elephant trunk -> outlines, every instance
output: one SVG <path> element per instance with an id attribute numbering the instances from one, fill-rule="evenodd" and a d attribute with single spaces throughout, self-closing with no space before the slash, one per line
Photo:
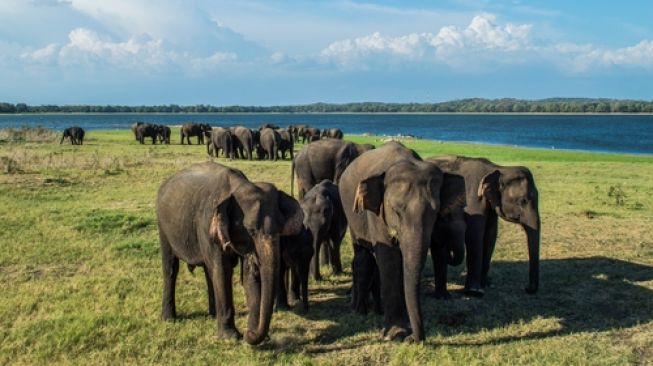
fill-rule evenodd
<path id="1" fill-rule="evenodd" d="M 406 246 L 402 245 L 403 271 L 403 279 L 405 302 L 412 331 L 412 339 L 415 341 L 421 341 L 425 338 L 420 299 L 420 284 L 421 274 L 423 269 L 427 251 L 430 243 L 430 234 L 428 238 L 417 238 L 408 241 Z"/>
<path id="2" fill-rule="evenodd" d="M 270 236 L 257 243 L 257 250 L 259 262 L 260 284 L 260 301 L 258 317 L 258 323 L 256 329 L 249 328 L 245 336 L 246 342 L 251 345 L 256 345 L 261 343 L 266 337 L 268 333 L 272 315 L 275 297 L 275 286 L 278 280 L 279 274 L 280 250 L 278 240 L 274 241 Z M 250 317 L 254 315 L 250 314 Z"/>
<path id="3" fill-rule="evenodd" d="M 529 283 L 525 291 L 530 294 L 534 294 L 537 292 L 539 284 L 539 261 L 540 239 L 540 232 L 541 232 L 539 215 L 536 211 L 531 214 L 526 216 L 522 219 L 522 225 L 525 230 L 527 235 L 527 239 L 529 259 Z"/>

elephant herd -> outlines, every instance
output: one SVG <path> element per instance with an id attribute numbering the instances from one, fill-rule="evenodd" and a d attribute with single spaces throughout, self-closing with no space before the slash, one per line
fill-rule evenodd
<path id="1" fill-rule="evenodd" d="M 309 310 L 308 291 L 309 277 L 321 281 L 320 264 L 328 264 L 333 273 L 341 273 L 340 245 L 348 228 L 353 246 L 351 304 L 353 311 L 367 313 L 371 298 L 374 311 L 383 314 L 383 337 L 388 340 L 399 339 L 422 341 L 425 335 L 420 293 L 421 277 L 429 249 L 433 263 L 436 298 L 447 298 L 447 268 L 466 262 L 467 272 L 464 292 L 470 296 L 482 296 L 490 285 L 489 270 L 497 235 L 498 218 L 518 224 L 526 231 L 529 260 L 529 276 L 526 292 L 533 295 L 538 290 L 540 230 L 537 189 L 529 168 L 500 166 L 486 159 L 449 156 L 423 158 L 400 143 L 391 141 L 379 147 L 349 142 L 335 137 L 320 139 L 323 133 L 317 132 L 293 159 L 291 171 L 291 196 L 269 183 L 251 182 L 241 171 L 212 162 L 196 164 L 177 173 L 164 182 L 159 189 L 156 206 L 161 248 L 164 285 L 161 316 L 164 320 L 176 318 L 175 285 L 181 259 L 191 267 L 203 267 L 207 285 L 209 313 L 216 317 L 219 338 L 243 339 L 250 344 L 259 344 L 267 338 L 274 308 L 283 309 L 298 300 L 303 311 Z M 239 263 L 248 311 L 247 331 L 242 335 L 235 326 L 232 280 L 234 269 Z M 291 126 L 286 130 L 294 142 L 307 133 L 305 126 Z M 259 139 L 279 131 L 275 126 L 261 126 Z M 211 140 L 223 132 L 227 136 L 231 129 L 212 129 Z M 298 200 L 293 197 L 295 176 L 298 188 Z M 264 153 L 277 155 L 274 149 Z"/>

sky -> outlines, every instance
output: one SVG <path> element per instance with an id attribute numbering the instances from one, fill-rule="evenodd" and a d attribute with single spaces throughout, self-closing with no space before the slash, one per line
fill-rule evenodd
<path id="1" fill-rule="evenodd" d="M 536 99 L 552 97 L 596 97 L 653 100 L 653 0 L 614 1 L 610 0 L 446 0 L 440 1 L 264 0 L 0 0 L 0 102 L 39 104 L 103 104 L 142 105 L 164 104 L 263 105 L 363 102 L 437 102 L 471 97 Z"/>

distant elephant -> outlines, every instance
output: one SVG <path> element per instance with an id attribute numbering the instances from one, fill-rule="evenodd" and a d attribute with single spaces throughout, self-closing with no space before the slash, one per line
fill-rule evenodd
<path id="1" fill-rule="evenodd" d="M 267 123 L 259 126 L 259 131 L 264 129 L 267 128 L 275 129 L 275 130 L 280 128 L 279 126 L 274 124 Z"/>
<path id="2" fill-rule="evenodd" d="M 159 140 L 160 144 L 170 144 L 171 128 L 165 125 L 157 125 L 157 133 Z"/>
<path id="3" fill-rule="evenodd" d="M 302 311 L 308 311 L 309 306 L 308 297 L 309 267 L 314 253 L 313 246 L 313 240 L 311 232 L 303 226 L 299 234 L 291 236 L 284 236 L 280 238 L 281 252 L 281 270 L 280 281 L 277 287 L 277 308 L 285 309 L 289 308 L 288 297 L 293 301 L 301 300 L 302 307 Z"/>
<path id="4" fill-rule="evenodd" d="M 420 279 L 440 206 L 440 192 L 444 173 L 433 164 L 426 163 L 413 151 L 396 142 L 390 142 L 377 149 L 366 152 L 352 162 L 345 170 L 340 179 L 339 189 L 353 244 L 373 250 L 379 270 L 384 316 L 384 337 L 388 340 L 403 337 L 420 342 L 425 338 L 420 299 Z M 410 330 L 406 323 L 407 317 L 410 323 Z"/>
<path id="5" fill-rule="evenodd" d="M 139 121 L 135 121 L 131 126 L 131 129 L 134 135 L 136 141 L 138 141 L 139 140 L 137 134 L 136 130 L 138 126 L 144 124 L 144 122 Z"/>
<path id="6" fill-rule="evenodd" d="M 320 269 L 320 256 L 327 255 L 329 258 L 324 258 L 326 263 L 329 263 L 333 274 L 338 274 L 342 273 L 342 267 L 340 253 L 340 246 L 347 229 L 347 223 L 343 209 L 338 187 L 329 180 L 324 180 L 309 190 L 300 202 L 302 208 L 304 213 L 304 224 L 311 232 L 313 236 L 313 240 L 314 256 L 310 266 L 311 274 L 316 281 L 321 280 Z M 321 253 L 321 247 L 327 248 Z"/>
<path id="7" fill-rule="evenodd" d="M 372 295 L 374 312 L 378 314 L 383 314 L 382 310 L 380 290 L 380 278 L 378 266 L 371 250 L 362 246 L 357 245 L 353 245 L 354 253 L 354 258 L 352 262 L 352 278 L 351 301 L 352 309 L 358 313 L 363 314 L 367 314 L 369 303 L 370 295 Z"/>
<path id="8" fill-rule="evenodd" d="M 302 226 L 303 214 L 298 202 L 268 183 L 251 183 L 242 172 L 214 163 L 208 162 L 193 165 L 173 175 L 162 184 L 158 192 L 156 208 L 161 249 L 164 286 L 161 315 L 164 320 L 176 318 L 175 295 L 175 286 L 180 259 L 190 266 L 203 266 L 205 270 L 210 310 L 214 309 L 217 319 L 218 337 L 236 339 L 242 337 L 235 326 L 232 284 L 233 269 L 240 258 L 243 263 L 243 283 L 249 315 L 245 340 L 250 344 L 260 344 L 268 334 L 276 294 L 275 287 L 279 279 L 280 255 L 279 237 L 299 234 Z"/>
<path id="9" fill-rule="evenodd" d="M 217 158 L 221 149 L 224 156 L 233 161 L 234 157 L 233 137 L 230 130 L 222 127 L 212 129 L 210 140 L 207 144 L 207 154 L 211 155 L 211 148 Z"/>
<path id="10" fill-rule="evenodd" d="M 321 136 L 322 138 L 326 138 L 343 139 L 343 131 L 338 128 L 331 128 L 327 129 L 323 129 Z"/>
<path id="11" fill-rule="evenodd" d="M 69 139 L 72 145 L 83 145 L 83 140 L 85 135 L 85 131 L 80 127 L 75 126 L 64 129 L 60 143 L 61 145 L 65 139 Z"/>
<path id="12" fill-rule="evenodd" d="M 490 283 L 488 275 L 498 231 L 498 216 L 507 221 L 520 224 L 526 233 L 529 259 L 529 281 L 525 291 L 531 295 L 537 292 L 539 285 L 540 218 L 538 206 L 538 193 L 533 176 L 528 168 L 517 166 L 499 166 L 486 159 L 455 156 L 432 157 L 427 160 L 437 165 L 446 173 L 455 174 L 464 178 L 466 189 L 466 204 L 465 213 L 466 229 L 465 234 L 466 248 L 467 276 L 464 289 L 468 294 L 481 296 Z"/>
<path id="13" fill-rule="evenodd" d="M 320 182 L 325 179 L 330 180 L 336 184 L 338 184 L 340 177 L 349 164 L 361 154 L 374 148 L 374 145 L 364 144 L 356 144 L 352 142 L 334 139 L 324 139 L 304 146 L 300 152 L 296 155 L 291 166 L 291 195 L 294 194 L 294 183 L 295 173 L 297 176 L 297 182 L 299 199 L 303 198 L 307 191 Z"/>
<path id="14" fill-rule="evenodd" d="M 234 127 L 230 127 L 231 132 L 235 138 L 235 153 L 238 158 L 252 160 L 253 156 L 252 154 L 256 146 L 254 142 L 254 136 L 253 132 L 249 129 L 243 126 L 236 126 Z"/>
<path id="15" fill-rule="evenodd" d="M 293 142 L 297 143 L 298 141 L 299 143 L 299 137 L 301 136 L 300 131 L 301 129 L 303 132 L 303 129 L 308 127 L 309 126 L 305 124 L 302 124 L 298 125 L 289 125 L 286 130 L 290 133 L 293 138 Z"/>
<path id="16" fill-rule="evenodd" d="M 306 143 L 306 141 L 311 142 L 316 141 L 320 139 L 320 129 L 311 127 L 308 127 L 303 129 L 302 135 L 302 143 Z"/>
<path id="17" fill-rule="evenodd" d="M 277 161 L 277 155 L 279 147 L 281 141 L 281 137 L 279 133 L 275 130 L 271 128 L 265 128 L 260 131 L 260 146 L 265 153 L 269 160 Z"/>
<path id="18" fill-rule="evenodd" d="M 292 135 L 288 131 L 284 130 L 277 130 L 281 138 L 279 146 L 279 151 L 281 155 L 281 159 L 285 160 L 286 156 L 286 152 L 289 152 L 290 158 L 291 160 L 294 159 L 294 141 Z"/>
<path id="19" fill-rule="evenodd" d="M 156 144 L 157 138 L 159 134 L 158 125 L 151 124 L 147 123 L 144 123 L 138 126 L 137 126 L 136 130 L 137 138 L 140 144 L 144 144 L 145 137 L 149 137 L 152 141 L 152 144 Z"/>
<path id="20" fill-rule="evenodd" d="M 204 137 L 209 137 L 211 130 L 211 126 L 208 124 L 189 123 L 182 125 L 180 130 L 181 144 L 184 145 L 184 139 L 186 139 L 188 144 L 191 145 L 190 137 L 195 136 L 197 137 L 197 144 L 204 144 Z"/>

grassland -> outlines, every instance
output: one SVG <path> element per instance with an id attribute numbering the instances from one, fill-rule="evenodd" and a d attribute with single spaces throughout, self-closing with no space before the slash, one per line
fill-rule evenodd
<path id="1" fill-rule="evenodd" d="M 653 157 L 583 153 L 421 141 L 405 142 L 424 156 L 452 153 L 487 157 L 501 164 L 521 164 L 532 168 L 540 191 L 543 231 L 540 293 L 530 297 L 522 291 L 527 279 L 525 237 L 518 227 L 502 222 L 491 274 L 494 286 L 483 299 L 467 298 L 455 291 L 453 301 L 433 300 L 431 268 L 425 269 L 423 301 L 428 339 L 422 344 L 383 343 L 380 336 L 381 317 L 375 315 L 361 316 L 349 312 L 347 292 L 351 276 L 328 276 L 322 283 L 311 283 L 310 298 L 312 308 L 305 317 L 292 311 L 280 311 L 273 316 L 270 341 L 259 347 L 215 340 L 215 321 L 208 316 L 203 275 L 180 271 L 177 306 L 180 321 L 169 323 L 158 320 L 162 285 L 154 209 L 156 189 L 167 176 L 187 165 L 209 159 L 203 146 L 138 145 L 128 131 L 89 131 L 84 146 L 58 145 L 57 137 L 0 141 L 0 364 L 208 364 L 376 364 L 645 364 L 653 361 Z M 220 157 L 219 162 L 242 169 L 251 180 L 269 181 L 289 192 L 290 162 L 226 161 Z M 244 329 L 246 317 L 242 288 L 236 284 L 237 325 Z M 462 267 L 450 271 L 449 287 L 459 291 L 462 284 Z M 345 268 L 352 258 L 348 238 L 342 247 Z M 379 143 L 378 138 L 357 136 L 353 141 Z"/>

